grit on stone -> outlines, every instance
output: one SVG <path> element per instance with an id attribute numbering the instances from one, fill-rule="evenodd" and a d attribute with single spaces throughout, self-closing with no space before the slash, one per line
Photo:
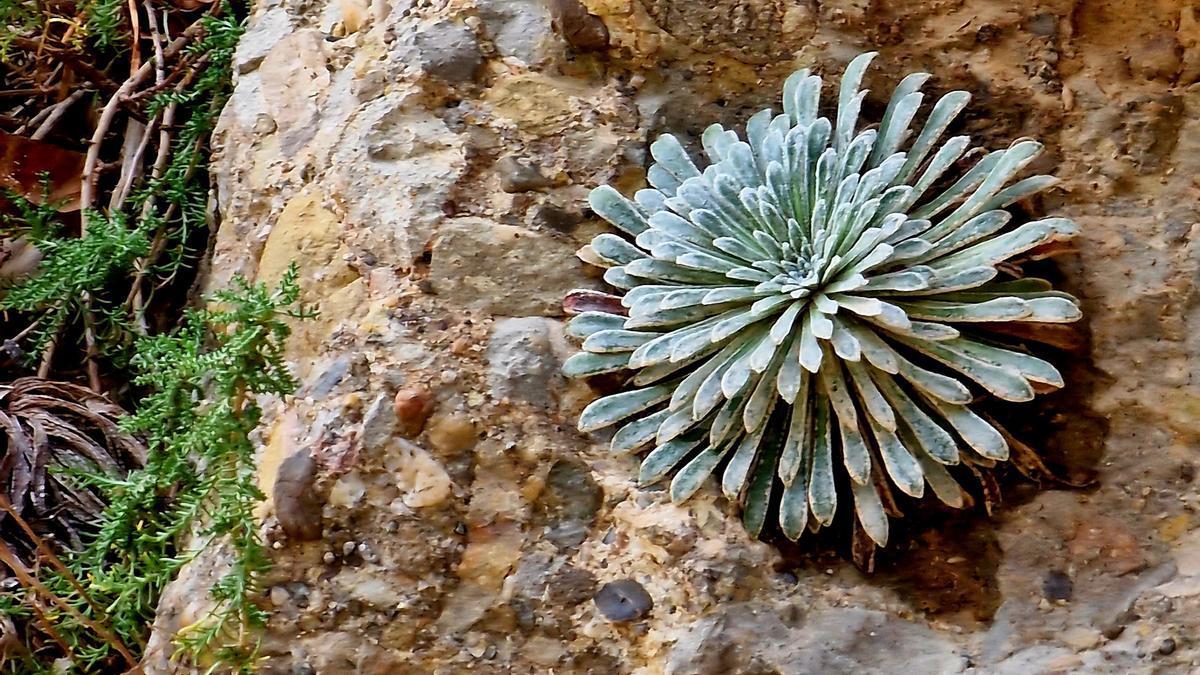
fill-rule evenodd
<path id="1" fill-rule="evenodd" d="M 1200 274 L 1200 26 L 1191 0 L 980 0 L 896 2 L 877 0 L 584 0 L 570 15 L 603 21 L 608 44 L 576 34 L 561 6 L 536 0 L 266 1 L 258 4 L 236 58 L 237 86 L 216 134 L 219 228 L 210 287 L 239 273 L 269 281 L 295 257 L 306 296 L 322 309 L 287 345 L 303 384 L 295 397 L 269 405 L 262 435 L 262 487 L 272 498 L 263 521 L 274 565 L 262 601 L 274 610 L 261 645 L 264 673 L 978 673 L 1187 673 L 1200 666 L 1200 528 L 1195 481 L 1200 433 L 1200 309 L 1193 292 Z M 1066 390 L 1044 403 L 997 412 L 1026 422 L 1027 440 L 1059 468 L 1094 472 L 1097 487 L 1073 491 L 1009 480 L 996 513 L 930 514 L 895 522 L 902 533 L 873 576 L 862 575 L 822 541 L 803 541 L 799 553 L 747 538 L 735 511 L 710 484 L 682 508 L 660 491 L 637 488 L 635 458 L 611 455 L 604 440 L 573 431 L 578 412 L 599 393 L 556 373 L 570 348 L 562 338 L 560 297 L 568 290 L 602 285 L 572 254 L 605 226 L 586 207 L 588 189 L 607 182 L 628 193 L 643 185 L 649 140 L 670 130 L 691 145 L 710 122 L 733 125 L 774 100 L 784 76 L 800 66 L 835 74 L 866 48 L 881 52 L 864 86 L 885 93 L 908 71 L 930 71 L 930 96 L 958 88 L 973 93 L 961 130 L 989 149 L 1026 135 L 1048 146 L 1036 171 L 1061 176 L 1063 185 L 1029 210 L 1072 217 L 1082 228 L 1074 250 L 1056 260 L 1063 287 L 1083 300 L 1088 342 L 1053 356 L 1068 378 Z M 218 548 L 200 557 L 164 596 L 146 672 L 177 672 L 166 637 L 204 615 L 207 588 L 227 562 Z M 396 420 L 396 394 L 421 391 L 422 405 L 399 409 L 412 425 Z M 865 115 L 882 114 L 880 98 L 868 95 Z M 319 509 L 320 529 L 302 526 Z"/>

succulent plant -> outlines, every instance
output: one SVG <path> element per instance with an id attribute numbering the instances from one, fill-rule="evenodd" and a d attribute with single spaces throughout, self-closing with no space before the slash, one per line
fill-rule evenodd
<path id="1" fill-rule="evenodd" d="M 624 295 L 579 292 L 571 296 L 569 333 L 584 347 L 563 365 L 573 378 L 616 372 L 627 376 L 627 390 L 598 399 L 583 409 L 577 426 L 585 432 L 619 424 L 610 444 L 617 453 L 651 448 L 639 467 L 642 485 L 670 478 L 670 498 L 687 500 L 716 469 L 724 496 L 741 503 L 746 527 L 757 536 L 771 514 L 789 539 L 830 524 L 847 497 L 870 540 L 886 545 L 893 488 L 919 499 L 927 486 L 946 504 L 960 508 L 968 499 L 948 467 L 989 465 L 1009 458 L 1007 436 L 969 406 L 980 393 L 1019 403 L 1064 382 L 1051 363 L 983 334 L 1005 322 L 1067 323 L 1081 318 L 1077 301 L 1040 278 L 1019 278 L 1010 258 L 1072 236 L 1077 227 L 1065 218 L 1047 218 L 1014 226 L 1007 206 L 1056 184 L 1049 175 L 1016 179 L 1043 147 L 1030 139 L 982 155 L 970 168 L 955 175 L 972 146 L 968 136 L 942 137 L 969 100 L 967 92 L 953 91 L 937 100 L 914 139 L 910 128 L 922 102 L 926 73 L 909 74 L 898 84 L 878 125 L 860 130 L 861 82 L 873 52 L 855 57 L 842 76 L 834 121 L 818 114 L 822 79 L 804 69 L 786 78 L 781 115 L 766 109 L 748 118 L 745 138 L 714 123 L 700 139 L 711 163 L 701 171 L 675 137 L 663 134 L 651 146 L 650 186 L 628 200 L 608 185 L 591 191 L 591 208 L 626 235 L 600 234 L 578 252 L 583 261 L 607 268 L 603 278 Z"/>

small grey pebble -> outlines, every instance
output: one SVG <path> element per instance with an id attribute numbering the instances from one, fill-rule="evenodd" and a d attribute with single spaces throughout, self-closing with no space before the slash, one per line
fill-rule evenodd
<path id="1" fill-rule="evenodd" d="M 609 620 L 615 622 L 624 622 L 636 620 L 646 615 L 653 607 L 653 601 L 642 585 L 637 581 L 630 579 L 624 579 L 604 584 L 592 599 L 604 616 Z"/>
<path id="2" fill-rule="evenodd" d="M 335 554 L 331 551 L 327 551 L 323 556 L 323 561 L 327 564 L 332 564 L 336 558 Z"/>
<path id="3" fill-rule="evenodd" d="M 1176 641 L 1172 638 L 1165 638 L 1159 645 L 1157 649 L 1158 654 L 1163 655 L 1169 655 L 1174 653 L 1176 649 Z"/>
<path id="4" fill-rule="evenodd" d="M 356 547 L 356 543 L 352 541 L 348 541 L 343 544 L 342 550 L 343 556 L 348 556 L 354 553 Z"/>

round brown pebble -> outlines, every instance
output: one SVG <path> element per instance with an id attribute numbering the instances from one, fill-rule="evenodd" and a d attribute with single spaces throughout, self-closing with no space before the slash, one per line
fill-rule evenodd
<path id="1" fill-rule="evenodd" d="M 421 433 L 432 410 L 432 401 L 429 391 L 424 387 L 408 387 L 397 392 L 394 402 L 394 408 L 397 420 L 397 429 L 402 436 L 409 437 L 414 437 Z"/>

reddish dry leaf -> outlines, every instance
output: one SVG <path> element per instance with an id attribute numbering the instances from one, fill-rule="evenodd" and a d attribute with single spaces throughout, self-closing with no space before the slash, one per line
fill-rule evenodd
<path id="1" fill-rule="evenodd" d="M 42 175 L 47 173 L 50 187 L 49 202 L 60 203 L 59 211 L 70 212 L 78 210 L 82 173 L 85 155 L 42 141 L 38 141 L 0 131 L 0 187 L 11 190 L 36 203 L 42 203 L 44 195 Z"/>
<path id="2" fill-rule="evenodd" d="M 597 311 L 626 316 L 628 311 L 621 303 L 621 297 L 603 292 L 580 289 L 569 292 L 563 299 L 563 309 L 567 315 L 575 315 L 590 311 Z"/>
<path id="3" fill-rule="evenodd" d="M 1086 338 L 1078 324 L 1060 324 L 1029 322 L 1011 322 L 1009 323 L 984 323 L 978 324 L 979 328 L 992 332 L 1049 345 L 1064 351 L 1075 352 L 1083 350 L 1086 345 Z"/>

